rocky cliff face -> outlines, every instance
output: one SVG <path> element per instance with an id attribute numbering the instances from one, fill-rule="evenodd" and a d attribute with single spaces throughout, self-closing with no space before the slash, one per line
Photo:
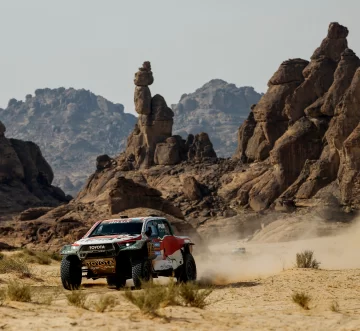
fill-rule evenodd
<path id="1" fill-rule="evenodd" d="M 125 148 L 127 137 L 134 125 L 136 120 L 135 116 L 124 113 L 124 107 L 120 104 L 113 104 L 102 97 L 85 90 L 59 88 L 57 89 L 40 89 L 35 91 L 35 96 L 27 95 L 25 101 L 10 100 L 7 109 L 0 109 L 0 118 L 8 128 L 7 136 L 19 139 L 33 141 L 39 145 L 45 157 L 54 169 L 55 177 L 54 183 L 60 186 L 68 193 L 76 194 L 85 182 L 87 178 L 94 170 L 96 155 L 107 153 L 111 155 L 115 155 Z"/>
<path id="2" fill-rule="evenodd" d="M 0 121 L 0 212 L 2 215 L 23 210 L 33 206 L 58 206 L 61 202 L 65 203 L 70 200 L 70 196 L 65 196 L 64 192 L 60 189 L 51 185 L 54 177 L 53 171 L 45 159 L 44 159 L 38 146 L 32 142 L 13 139 L 7 139 L 5 136 L 6 129 L 3 123 Z"/>
<path id="3" fill-rule="evenodd" d="M 182 95 L 178 104 L 172 106 L 174 113 L 174 133 L 178 135 L 185 136 L 201 132 L 207 132 L 211 139 L 216 153 L 221 157 L 229 157 L 234 153 L 237 143 L 236 131 L 238 126 L 248 117 L 251 105 L 256 104 L 262 96 L 251 87 L 241 87 L 239 88 L 220 79 L 214 79 L 204 85 L 193 93 Z"/>
<path id="4" fill-rule="evenodd" d="M 247 162 L 264 161 L 262 168 L 266 170 L 259 176 L 254 175 L 253 184 L 245 189 L 243 184 L 239 189 L 246 191 L 248 198 L 241 203 L 248 204 L 255 210 L 263 210 L 273 205 L 280 209 L 285 209 L 289 206 L 302 205 L 334 181 L 339 190 L 339 202 L 350 207 L 359 208 L 359 157 L 358 148 L 360 112 L 358 108 L 360 95 L 359 89 L 360 61 L 353 51 L 348 48 L 347 41 L 348 29 L 337 23 L 330 23 L 327 36 L 313 54 L 310 62 L 299 59 L 290 60 L 283 63 L 269 82 L 269 89 L 253 109 L 247 121 L 240 127 L 238 135 L 239 145 L 234 158 Z"/>

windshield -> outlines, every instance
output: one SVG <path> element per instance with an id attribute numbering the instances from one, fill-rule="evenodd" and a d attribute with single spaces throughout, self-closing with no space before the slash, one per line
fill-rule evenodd
<path id="1" fill-rule="evenodd" d="M 101 223 L 90 235 L 90 237 L 96 236 L 113 235 L 120 235 L 125 234 L 132 235 L 141 234 L 142 227 L 143 223 L 138 223 L 132 222 L 134 223 Z"/>

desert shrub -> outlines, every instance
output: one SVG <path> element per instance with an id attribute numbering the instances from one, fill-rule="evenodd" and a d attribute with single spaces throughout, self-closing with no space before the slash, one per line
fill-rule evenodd
<path id="1" fill-rule="evenodd" d="M 313 251 L 307 250 L 304 251 L 296 254 L 296 266 L 299 268 L 309 268 L 318 269 L 320 264 L 314 257 L 313 255 Z"/>
<path id="2" fill-rule="evenodd" d="M 333 301 L 330 306 L 331 311 L 336 312 L 340 312 L 340 307 L 337 301 Z"/>
<path id="3" fill-rule="evenodd" d="M 67 294 L 66 295 L 67 300 L 70 305 L 85 309 L 86 308 L 85 304 L 87 297 L 87 296 L 83 291 L 79 290 L 74 290 Z"/>
<path id="4" fill-rule="evenodd" d="M 309 296 L 303 292 L 299 292 L 292 294 L 292 300 L 304 309 L 307 310 L 309 310 L 309 304 L 311 300 L 310 296 Z"/>
<path id="5" fill-rule="evenodd" d="M 52 259 L 51 258 L 51 253 L 39 251 L 33 251 L 26 248 L 20 251 L 14 255 L 15 257 L 20 258 L 27 262 L 28 263 L 35 263 L 43 265 L 47 265 L 51 264 Z"/>
<path id="6" fill-rule="evenodd" d="M 157 285 L 150 283 L 142 283 L 143 290 L 134 293 L 130 290 L 126 290 L 124 294 L 125 298 L 139 308 L 142 312 L 153 315 L 158 315 L 157 311 L 161 307 L 166 303 L 168 298 L 167 291 L 166 287 Z"/>
<path id="7" fill-rule="evenodd" d="M 27 264 L 24 260 L 17 258 L 8 257 L 4 256 L 0 261 L 0 274 L 2 274 L 14 272 L 19 274 L 24 277 L 31 277 L 31 272 Z"/>
<path id="8" fill-rule="evenodd" d="M 203 309 L 208 304 L 206 301 L 207 297 L 211 294 L 213 290 L 212 288 L 200 289 L 198 285 L 193 283 L 188 283 L 180 285 L 179 290 L 179 294 L 180 298 L 184 304 L 188 306 L 195 307 Z"/>
<path id="9" fill-rule="evenodd" d="M 102 295 L 97 302 L 95 302 L 94 306 L 96 311 L 99 312 L 104 312 L 107 308 L 111 308 L 115 306 L 116 304 L 116 300 L 114 296 L 108 295 Z"/>
<path id="10" fill-rule="evenodd" d="M 13 301 L 28 302 L 30 302 L 32 298 L 32 291 L 31 286 L 17 281 L 13 280 L 8 283 L 7 291 L 6 293 L 8 298 Z"/>
<path id="11" fill-rule="evenodd" d="M 0 254 L 0 260 L 2 260 L 5 256 L 1 251 Z"/>

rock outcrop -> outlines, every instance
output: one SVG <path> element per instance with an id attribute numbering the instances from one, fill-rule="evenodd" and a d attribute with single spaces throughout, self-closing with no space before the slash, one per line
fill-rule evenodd
<path id="1" fill-rule="evenodd" d="M 96 158 L 100 154 L 107 153 L 113 157 L 126 147 L 126 140 L 136 121 L 136 117 L 131 114 L 124 113 L 124 107 L 120 104 L 114 104 L 102 97 L 85 90 L 59 88 L 57 89 L 39 89 L 35 91 L 35 95 L 27 95 L 24 101 L 10 100 L 7 109 L 0 109 L 0 119 L 7 127 L 7 137 L 33 141 L 39 146 L 44 156 L 54 170 L 54 184 L 61 187 L 70 194 L 76 195 L 86 181 L 89 175 L 93 172 Z"/>
<path id="2" fill-rule="evenodd" d="M 237 87 L 220 79 L 213 79 L 192 93 L 182 95 L 178 103 L 172 106 L 174 113 L 174 123 L 173 132 L 178 135 L 185 136 L 191 134 L 195 135 L 201 132 L 206 132 L 210 137 L 217 155 L 221 157 L 227 157 L 231 156 L 236 148 L 237 142 L 236 131 L 239 125 L 248 117 L 250 106 L 257 103 L 261 99 L 261 94 L 256 92 L 252 87 Z"/>
<path id="3" fill-rule="evenodd" d="M 38 146 L 32 142 L 13 139 L 7 139 L 5 136 L 6 129 L 3 123 L 0 121 L 0 214 L 6 214 L 21 211 L 32 206 L 56 206 L 62 203 L 66 203 L 72 198 L 66 195 L 60 188 L 51 185 L 54 177 L 52 169 L 44 158 Z"/>
<path id="4" fill-rule="evenodd" d="M 360 192 L 357 184 L 359 169 L 357 150 L 359 116 L 358 107 L 360 95 L 359 89 L 360 61 L 353 51 L 347 48 L 347 28 L 337 23 L 331 23 L 326 37 L 315 51 L 309 63 L 305 60 L 297 59 L 284 62 L 269 82 L 269 89 L 253 109 L 248 119 L 239 129 L 239 147 L 233 158 L 248 162 L 266 160 L 262 167 L 267 170 L 257 177 L 256 183 L 245 190 L 247 198 L 240 201 L 242 205 L 249 204 L 255 211 L 264 210 L 274 204 L 280 210 L 286 205 L 302 205 L 304 201 L 312 198 L 324 187 L 337 180 L 340 192 L 340 204 L 360 207 L 356 197 Z M 244 183 L 238 189 L 244 191 Z"/>
<path id="5" fill-rule="evenodd" d="M 207 134 L 202 132 L 194 137 L 190 134 L 185 141 L 179 136 L 172 136 L 173 119 L 174 115 L 173 111 L 168 107 L 164 98 L 160 95 L 156 95 L 152 97 L 148 85 L 152 84 L 154 80 L 151 68 L 150 62 L 146 61 L 135 75 L 134 83 L 136 84 L 134 96 L 135 108 L 139 116 L 138 120 L 133 131 L 129 137 L 125 153 L 126 160 L 131 163 L 135 169 L 146 169 L 156 164 L 163 165 L 174 165 L 186 160 L 195 158 L 200 159 L 208 157 L 217 157 Z"/>

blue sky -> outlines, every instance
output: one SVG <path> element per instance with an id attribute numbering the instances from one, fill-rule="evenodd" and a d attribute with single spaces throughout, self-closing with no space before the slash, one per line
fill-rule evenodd
<path id="1" fill-rule="evenodd" d="M 282 61 L 295 57 L 309 59 L 312 53 L 326 35 L 329 22 L 336 21 L 350 28 L 349 47 L 360 54 L 360 21 L 358 17 L 360 1 L 352 0 L 305 0 L 301 1 L 267 0 L 151 0 L 64 0 L 60 1 L 40 0 L 0 0 L 0 107 L 6 107 L 9 98 L 24 99 L 26 94 L 32 93 L 38 88 L 72 87 L 88 89 L 115 102 L 124 103 L 126 112 L 133 112 L 133 75 L 145 59 L 151 61 L 156 82 L 151 86 L 152 94 L 161 93 L 169 104 L 177 102 L 182 94 L 191 92 L 213 78 L 220 78 L 239 86 L 250 85 L 260 92 L 266 92 L 266 83 Z"/>

